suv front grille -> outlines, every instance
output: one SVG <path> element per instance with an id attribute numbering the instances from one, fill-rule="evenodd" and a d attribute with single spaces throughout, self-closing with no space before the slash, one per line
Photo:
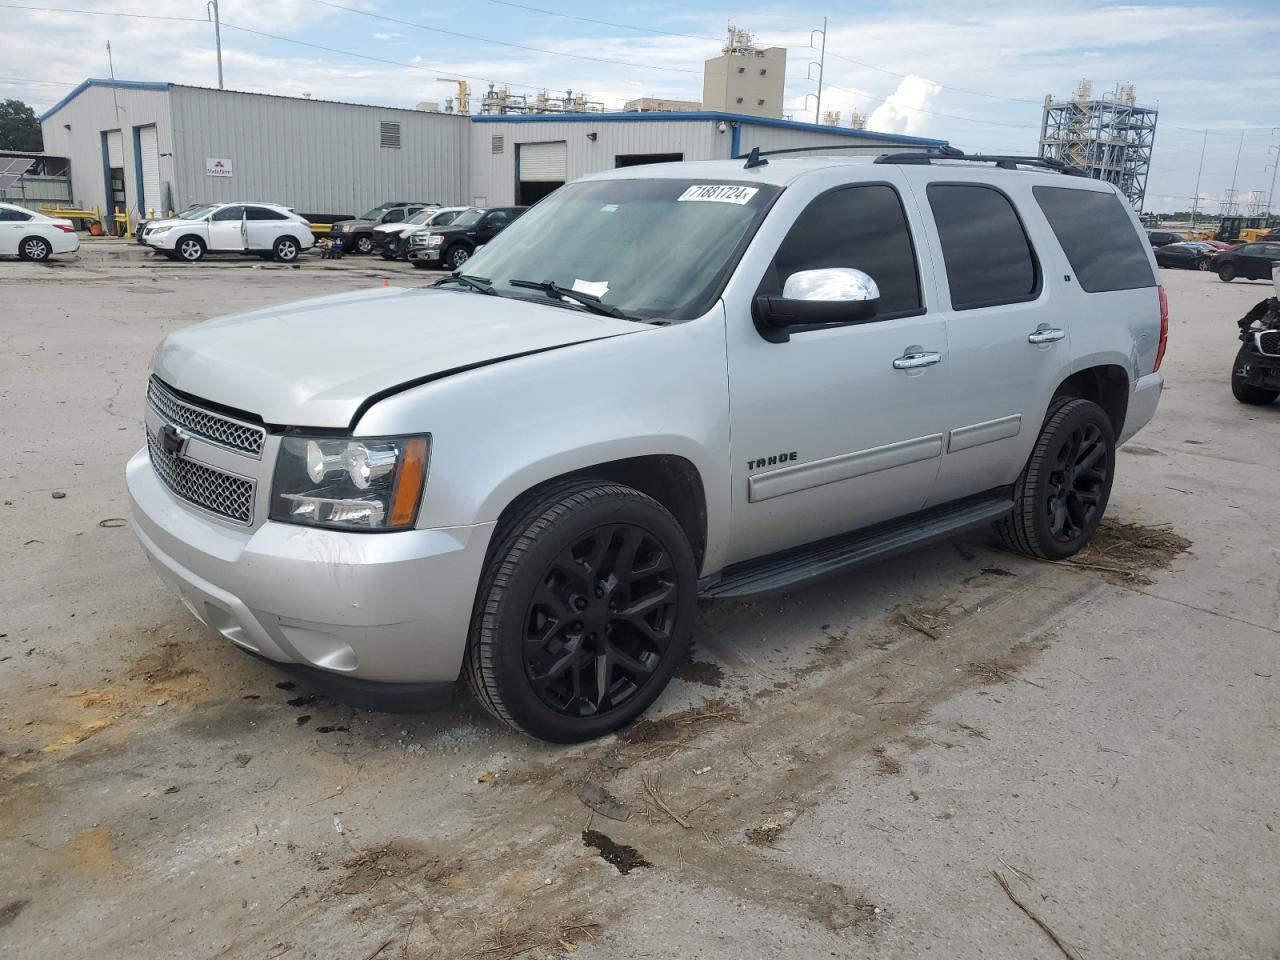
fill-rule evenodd
<path id="1" fill-rule="evenodd" d="M 244 524 L 252 522 L 255 481 L 233 475 L 179 456 L 166 453 L 149 429 L 147 436 L 150 458 L 157 475 L 170 491 L 180 498 L 210 512 Z"/>
<path id="2" fill-rule="evenodd" d="M 1280 356 L 1280 330 L 1269 330 L 1257 333 L 1256 343 L 1259 351 L 1264 354 L 1272 356 Z"/>
<path id="3" fill-rule="evenodd" d="M 177 397 L 153 376 L 148 383 L 148 400 L 154 409 L 167 421 L 182 427 L 190 433 L 212 443 L 260 458 L 267 432 L 263 428 L 238 421 L 193 405 Z"/>

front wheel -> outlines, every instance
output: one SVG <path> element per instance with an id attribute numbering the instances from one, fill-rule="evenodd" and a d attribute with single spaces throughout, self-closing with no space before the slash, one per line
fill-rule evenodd
<path id="1" fill-rule="evenodd" d="M 362 255 L 367 255 L 373 250 L 373 242 L 371 237 L 366 234 L 362 234 L 357 237 L 354 244 L 355 251 Z"/>
<path id="2" fill-rule="evenodd" d="M 535 737 L 562 744 L 598 738 L 631 722 L 658 697 L 687 653 L 689 625 L 694 613 L 696 575 L 693 551 L 681 526 L 663 506 L 633 488 L 605 481 L 582 480 L 553 485 L 515 505 L 496 531 L 476 600 L 464 671 L 476 698 L 498 719 Z"/>
<path id="3" fill-rule="evenodd" d="M 1228 263 L 1219 267 L 1218 271 L 1218 275 L 1221 281 L 1225 282 L 1229 282 L 1235 279 L 1237 275 L 1236 270 L 1233 264 Z"/>
<path id="4" fill-rule="evenodd" d="M 1014 487 L 1013 511 L 994 526 L 1005 545 L 1029 556 L 1049 560 L 1061 560 L 1078 552 L 1090 541 L 1100 523 L 1108 501 L 1114 475 L 1115 449 L 1114 429 L 1105 411 L 1089 400 L 1059 397 L 1051 406 L 1033 451 Z"/>
<path id="5" fill-rule="evenodd" d="M 293 236 L 282 236 L 277 239 L 273 246 L 273 254 L 275 259 L 283 263 L 291 263 L 297 260 L 300 253 L 298 241 Z"/>
<path id="6" fill-rule="evenodd" d="M 445 260 L 454 270 L 458 270 L 466 263 L 470 256 L 470 251 L 464 246 L 459 245 L 454 247 L 446 253 Z"/>
<path id="7" fill-rule="evenodd" d="M 1247 380 L 1251 373 L 1254 353 L 1247 344 L 1241 347 L 1236 356 L 1232 369 L 1231 384 L 1233 395 L 1239 402 L 1250 405 L 1263 406 L 1271 404 L 1280 396 L 1280 391 L 1275 391 L 1249 384 Z"/>
<path id="8" fill-rule="evenodd" d="M 178 241 L 175 248 L 179 258 L 184 261 L 191 263 L 199 262 L 205 256 L 206 248 L 204 242 L 197 236 L 187 236 Z"/>
<path id="9" fill-rule="evenodd" d="M 19 246 L 19 252 L 22 259 L 30 261 L 43 262 L 49 258 L 52 251 L 49 242 L 42 237 L 26 237 Z"/>

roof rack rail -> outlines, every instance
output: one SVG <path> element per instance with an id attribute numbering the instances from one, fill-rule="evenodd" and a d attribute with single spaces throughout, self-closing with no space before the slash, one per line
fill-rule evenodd
<path id="1" fill-rule="evenodd" d="M 877 144 L 858 143 L 854 144 L 836 144 L 821 146 L 813 146 L 781 148 L 761 152 L 758 147 L 753 147 L 749 154 L 740 154 L 730 158 L 737 160 L 747 160 L 746 168 L 764 165 L 768 162 L 761 158 L 775 155 L 811 152 L 828 152 L 840 150 L 873 150 L 877 148 Z M 900 156 L 912 156 L 908 152 Z"/>
<path id="2" fill-rule="evenodd" d="M 1079 168 L 1059 161 L 1040 157 L 1025 157 L 1001 155 L 966 154 L 955 148 L 945 147 L 934 153 L 904 153 L 884 154 L 877 157 L 874 162 L 878 164 L 929 165 L 935 160 L 953 160 L 992 163 L 1001 169 L 1016 170 L 1020 167 L 1031 167 L 1048 170 L 1071 176 L 1089 177 L 1087 173 Z"/>

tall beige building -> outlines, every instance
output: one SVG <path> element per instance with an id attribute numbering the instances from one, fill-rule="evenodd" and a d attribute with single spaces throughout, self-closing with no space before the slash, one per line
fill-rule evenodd
<path id="1" fill-rule="evenodd" d="M 786 49 L 782 47 L 759 48 L 749 33 L 729 25 L 728 39 L 721 56 L 704 61 L 703 109 L 710 111 L 720 111 L 780 119 L 783 115 L 783 102 L 786 68 Z"/>

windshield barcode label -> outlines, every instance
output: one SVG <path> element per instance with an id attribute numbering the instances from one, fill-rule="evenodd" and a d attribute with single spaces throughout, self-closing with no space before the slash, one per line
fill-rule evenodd
<path id="1" fill-rule="evenodd" d="M 758 188 L 732 185 L 714 185 L 709 184 L 691 186 L 682 195 L 677 198 L 678 201 L 703 201 L 729 203 L 743 205 L 749 202 L 758 191 Z"/>

